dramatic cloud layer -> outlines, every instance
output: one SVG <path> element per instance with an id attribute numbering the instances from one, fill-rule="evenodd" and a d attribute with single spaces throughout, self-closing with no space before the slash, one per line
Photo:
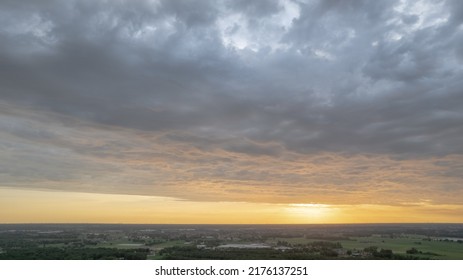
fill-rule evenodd
<path id="1" fill-rule="evenodd" d="M 414 205 L 418 203 L 459 204 L 463 203 L 463 1 L 363 1 L 359 0 L 291 1 L 102 1 L 24 1 L 0 0 L 0 181 L 3 187 L 51 189 L 87 192 L 156 195 L 193 200 L 247 201 L 276 203 L 387 204 Z"/>

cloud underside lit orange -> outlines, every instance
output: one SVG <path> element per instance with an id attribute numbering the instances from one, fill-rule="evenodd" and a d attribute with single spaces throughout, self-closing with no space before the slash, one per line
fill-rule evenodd
<path id="1" fill-rule="evenodd" d="M 294 204 L 272 203 L 236 202 L 195 202 L 163 197 L 128 195 L 98 194 L 48 191 L 20 190 L 5 188 L 0 188 L 0 222 L 5 223 L 142 223 L 165 224 L 312 224 L 335 223 L 403 223 L 411 222 L 416 223 L 437 222 L 456 223 L 463 222 L 463 207 L 459 205 L 435 205 L 425 201 L 416 204 L 404 205 L 385 205 L 363 204 L 352 205 L 346 204 L 333 205 L 323 204 Z"/>
<path id="2" fill-rule="evenodd" d="M 195 201 L 217 201 L 275 203 L 360 204 L 381 204 L 390 205 L 416 203 L 429 200 L 436 204 L 461 204 L 463 193 L 461 186 L 461 166 L 463 155 L 452 155 L 402 158 L 396 155 L 364 153 L 321 152 L 315 153 L 297 153 L 272 143 L 263 144 L 239 138 L 224 140 L 201 138 L 187 132 L 172 131 L 168 132 L 148 132 L 86 123 L 59 115 L 33 111 L 14 107 L 0 106 L 4 122 L 17 124 L 25 129 L 1 137 L 6 147 L 14 142 L 20 149 L 3 149 L 0 153 L 7 172 L 0 175 L 2 186 L 21 189 L 46 189 L 72 192 L 140 195 L 170 197 Z M 228 144 L 253 145 L 258 148 L 280 150 L 278 155 L 254 154 L 226 149 Z M 225 142 L 219 145 L 214 141 Z M 207 146 L 199 142 L 208 142 Z"/>
<path id="3" fill-rule="evenodd" d="M 21 131 L 5 135 L 0 139 L 6 148 L 12 142 L 22 149 L 2 149 L 1 154 L 7 173 L 0 173 L 0 222 L 97 222 L 120 223 L 314 223 L 419 222 L 463 222 L 461 178 L 462 155 L 452 155 L 402 158 L 384 154 L 322 152 L 318 153 L 301 153 L 280 149 L 278 155 L 259 155 L 227 150 L 224 146 L 212 144 L 204 146 L 195 143 L 195 136 L 185 132 L 173 131 L 162 133 L 95 125 L 60 116 L 12 107 L 2 107 L 2 119 L 24 127 L 27 132 Z M 272 144 L 250 143 L 263 149 Z M 229 142 L 241 143 L 242 139 L 236 138 Z"/>

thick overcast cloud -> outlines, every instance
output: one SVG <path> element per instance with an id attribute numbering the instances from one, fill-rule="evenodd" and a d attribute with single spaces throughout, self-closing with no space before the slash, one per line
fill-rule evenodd
<path id="1" fill-rule="evenodd" d="M 463 3 L 459 1 L 363 1 L 357 0 L 299 1 L 27 1 L 0 0 L 0 163 L 0 178 L 4 186 L 48 188 L 96 192 L 150 194 L 201 200 L 258 200 L 275 202 L 384 203 L 405 203 L 420 199 L 451 203 L 462 203 L 463 160 Z"/>

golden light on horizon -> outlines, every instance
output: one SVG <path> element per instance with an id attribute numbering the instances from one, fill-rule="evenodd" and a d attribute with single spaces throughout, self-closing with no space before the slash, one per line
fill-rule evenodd
<path id="1" fill-rule="evenodd" d="M 336 215 L 337 209 L 330 205 L 322 204 L 289 204 L 286 209 L 289 214 L 293 219 L 307 223 L 321 223 L 329 221 L 336 219 Z"/>
<path id="2" fill-rule="evenodd" d="M 314 224 L 337 223 L 388 223 L 411 222 L 463 222 L 463 207 L 458 205 L 434 205 L 429 202 L 424 202 L 413 205 L 376 205 L 372 204 L 348 205 L 334 205 L 310 203 L 304 204 L 293 204 L 234 202 L 212 202 L 179 200 L 174 198 L 131 195 L 102 194 L 12 189 L 8 188 L 0 188 L 0 223 L 142 223 L 165 224 Z"/>

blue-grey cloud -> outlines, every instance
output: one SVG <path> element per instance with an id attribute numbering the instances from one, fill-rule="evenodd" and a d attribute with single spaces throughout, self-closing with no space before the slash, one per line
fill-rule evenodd
<path id="1" fill-rule="evenodd" d="M 178 182 L 203 180 L 232 188 L 232 183 L 257 186 L 264 181 L 277 182 L 282 189 L 285 184 L 293 185 L 297 194 L 304 190 L 304 181 L 315 194 L 317 185 L 353 193 L 360 192 L 371 182 L 355 164 L 344 174 L 329 170 L 330 180 L 278 166 L 290 165 L 291 160 L 312 162 L 321 155 L 386 158 L 397 163 L 425 160 L 426 171 L 408 173 L 382 181 L 391 188 L 423 183 L 418 177 L 429 171 L 437 178 L 428 188 L 454 189 L 461 182 L 459 158 L 463 152 L 463 93 L 462 5 L 457 1 L 165 1 L 4 1 L 0 2 L 0 100 L 3 108 L 14 108 L 12 113 L 2 113 L 2 154 L 12 165 L 1 163 L 3 178 L 11 184 L 42 179 L 57 182 L 87 180 L 83 173 L 107 170 L 115 181 L 126 182 L 119 174 L 138 175 L 146 179 L 125 192 L 168 194 Z M 47 125 L 35 130 L 25 119 L 35 120 L 40 116 L 61 129 L 73 127 L 61 136 Z M 82 141 L 86 137 L 107 139 L 109 134 L 120 140 L 112 142 Z M 130 168 L 104 160 L 110 158 L 131 161 Z M 446 166 L 432 165 L 434 161 L 451 157 L 452 164 Z M 161 166 L 156 172 L 147 156 L 151 148 L 151 157 Z M 39 165 L 40 160 L 50 161 L 50 168 Z M 128 140 L 128 130 L 135 135 L 132 145 Z M 274 163 L 262 166 L 263 157 Z M 251 171 L 251 162 L 262 167 Z M 154 192 L 149 187 L 155 180 L 157 186 Z M 91 167 L 99 160 L 101 169 Z M 111 179 L 101 184 L 111 186 Z M 139 151 L 133 145 L 143 146 Z"/>

